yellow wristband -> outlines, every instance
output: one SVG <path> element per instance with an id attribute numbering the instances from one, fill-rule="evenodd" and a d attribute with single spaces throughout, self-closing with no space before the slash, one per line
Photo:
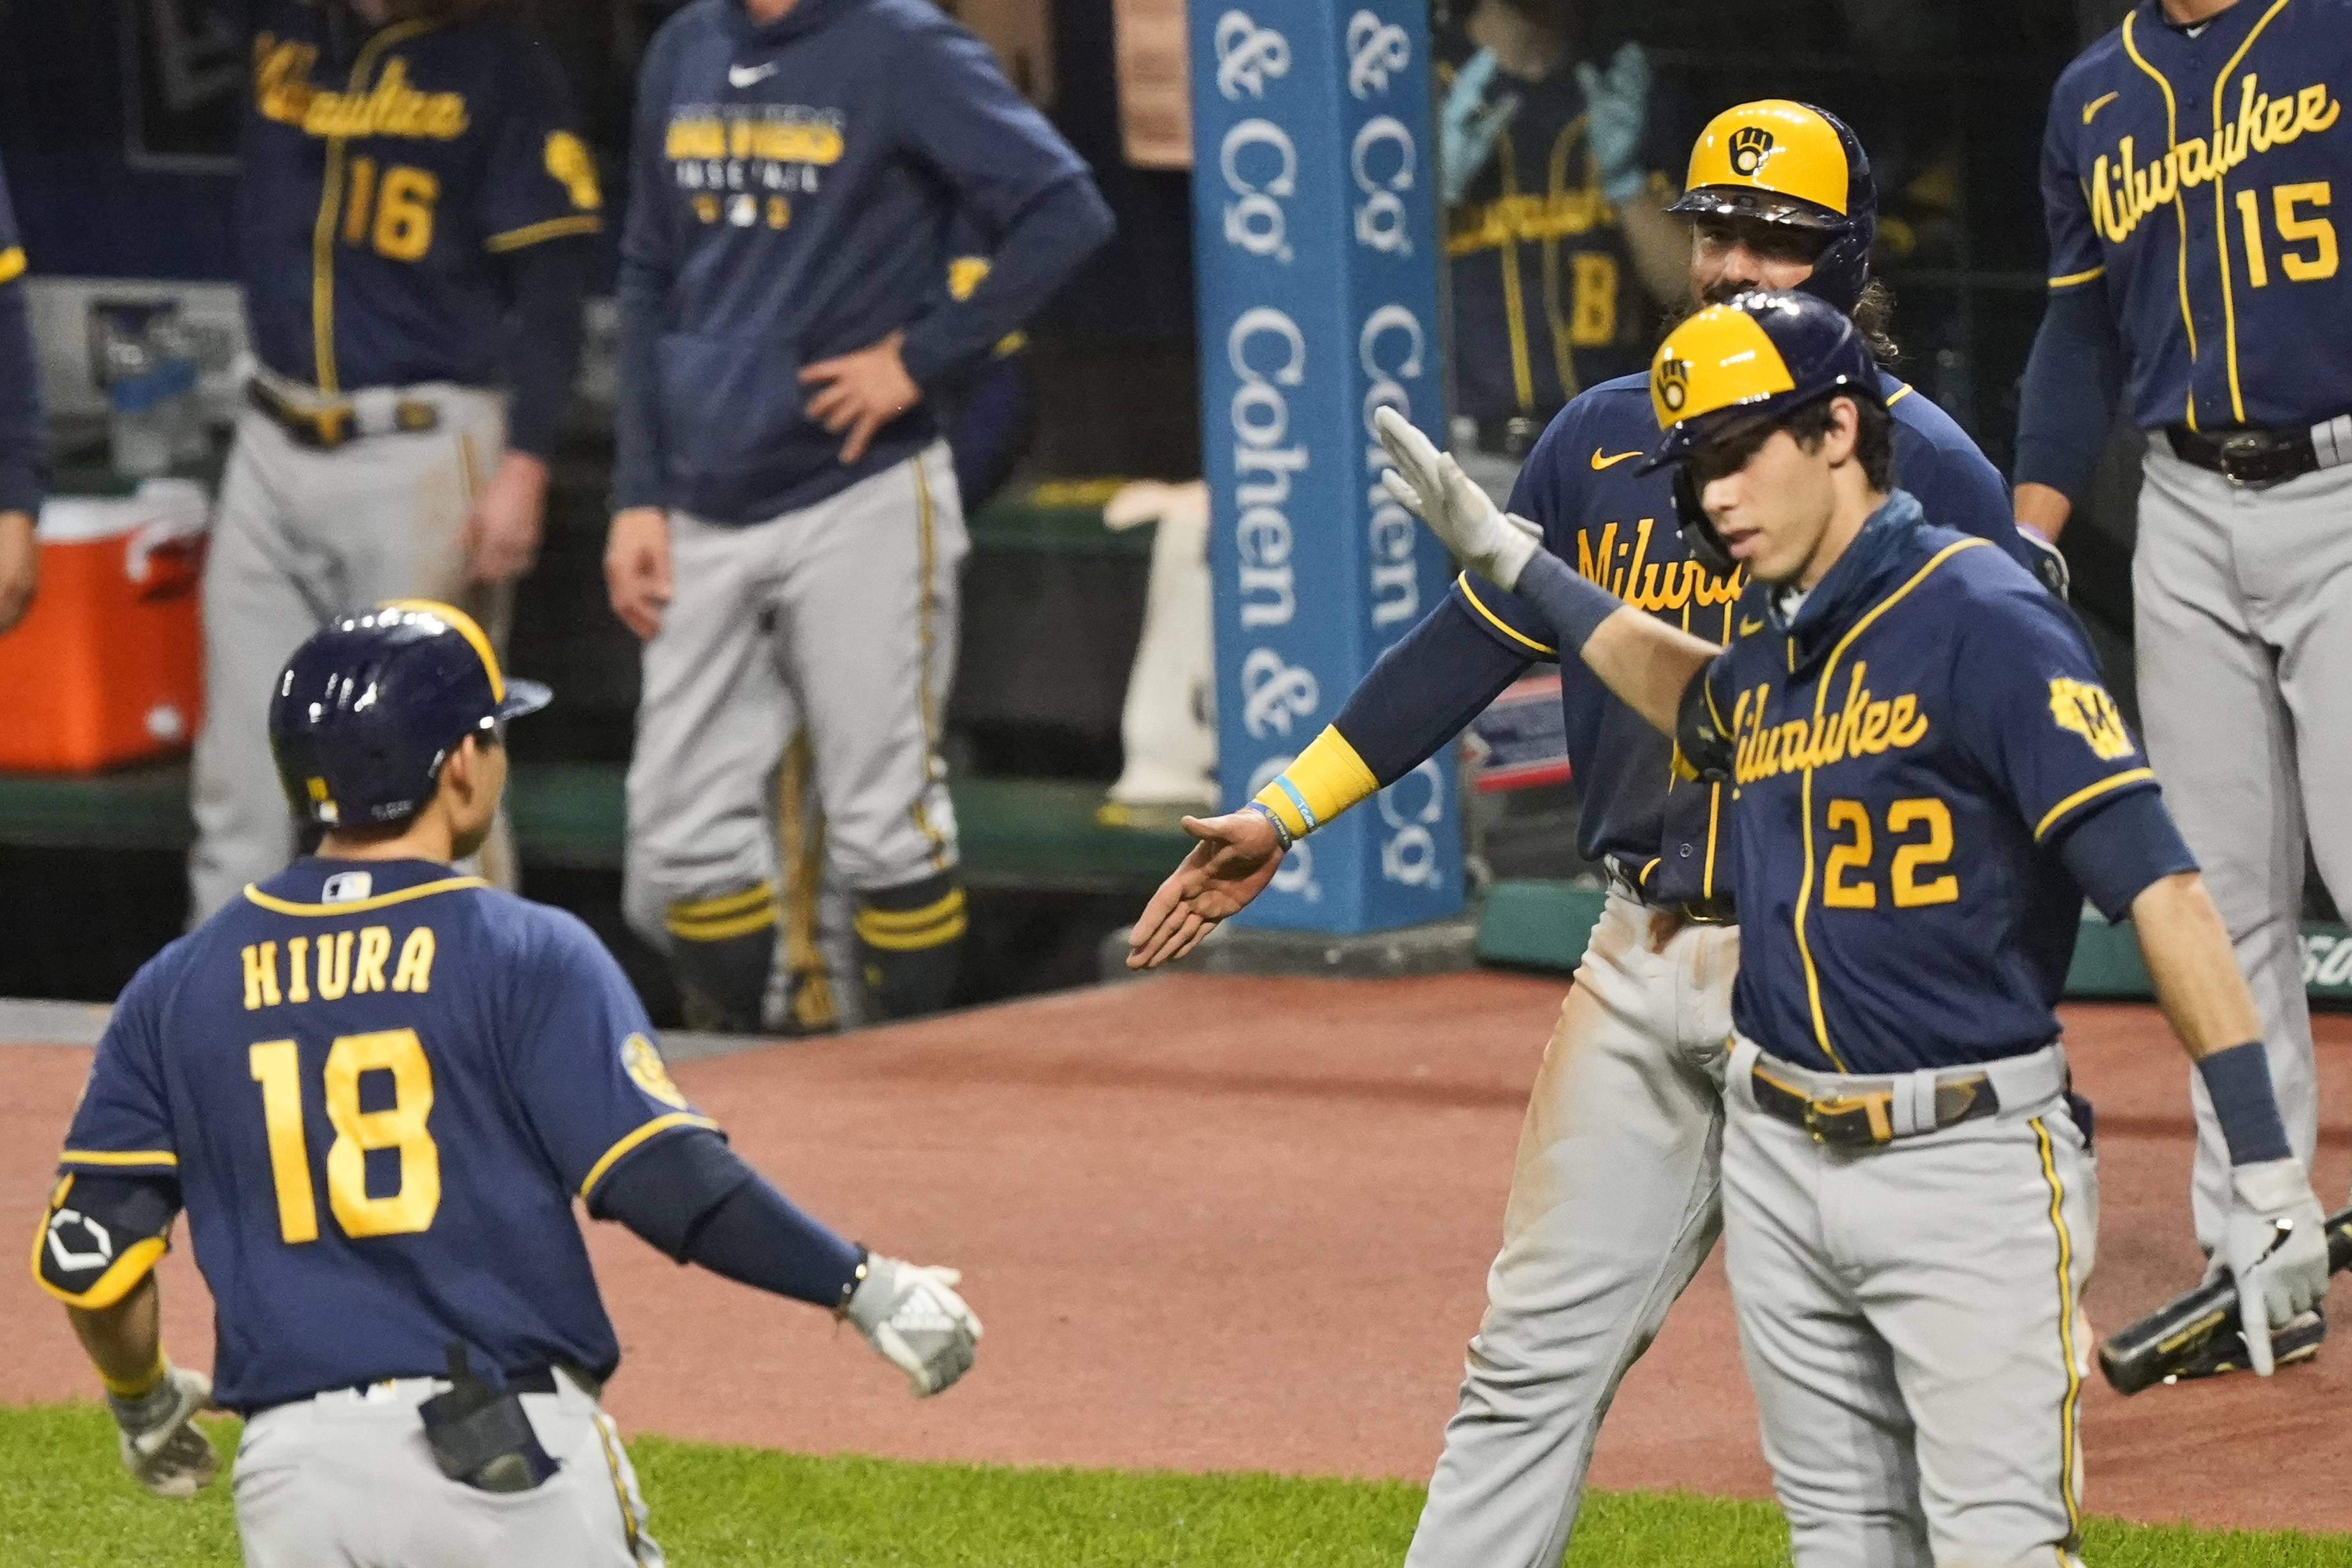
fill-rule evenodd
<path id="1" fill-rule="evenodd" d="M 1255 802 L 1273 813 L 1295 837 L 1302 837 L 1378 790 L 1378 782 L 1351 744 L 1336 728 L 1327 726 L 1295 760 L 1286 771 L 1255 797 Z"/>
<path id="2" fill-rule="evenodd" d="M 153 1366 L 132 1381 L 119 1381 L 106 1375 L 101 1369 L 100 1374 L 101 1382 L 110 1394 L 119 1400 L 127 1402 L 142 1398 L 152 1393 L 161 1384 L 167 1373 L 167 1363 L 159 1342 Z"/>

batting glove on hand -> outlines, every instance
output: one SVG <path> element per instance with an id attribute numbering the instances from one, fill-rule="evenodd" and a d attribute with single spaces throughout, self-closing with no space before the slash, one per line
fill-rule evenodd
<path id="1" fill-rule="evenodd" d="M 1391 407 L 1383 406 L 1375 415 L 1376 432 L 1394 468 L 1381 474 L 1382 485 L 1392 499 L 1431 527 L 1454 554 L 1496 585 L 1510 591 L 1540 544 L 1541 533 L 1534 523 L 1498 510 L 1483 489 L 1465 475 L 1452 455 L 1439 453 L 1428 437 Z"/>
<path id="2" fill-rule="evenodd" d="M 961 1274 L 953 1268 L 918 1265 L 869 1254 L 866 1277 L 847 1303 L 845 1313 L 878 1353 L 908 1373 L 914 1394 L 926 1397 L 950 1387 L 971 1366 L 982 1325 L 954 1289 Z"/>
<path id="3" fill-rule="evenodd" d="M 2300 1161 L 2289 1158 L 2238 1165 L 2231 1173 L 2231 1201 L 2215 1259 L 2237 1283 L 2242 1334 L 2252 1371 L 2266 1377 L 2274 1370 L 2269 1333 L 2316 1305 L 2326 1290 L 2328 1266 L 2326 1218 Z"/>
<path id="4" fill-rule="evenodd" d="M 1645 53 L 1639 44 L 1628 41 L 1618 49 L 1605 73 L 1589 62 L 1579 62 L 1575 71 L 1587 105 L 1587 140 L 1603 195 L 1613 204 L 1625 202 L 1639 193 L 1646 178 L 1639 163 L 1645 126 L 1651 76 Z"/>
<path id="5" fill-rule="evenodd" d="M 1441 113 L 1441 180 L 1444 205 L 1455 205 L 1492 155 L 1494 144 L 1521 106 L 1517 94 L 1505 93 L 1490 103 L 1484 96 L 1498 65 L 1493 50 L 1481 48 L 1457 71 Z"/>
<path id="6" fill-rule="evenodd" d="M 2056 544 L 2029 524 L 2018 523 L 2017 534 L 2034 554 L 2033 573 L 2048 590 L 2062 600 L 2069 600 L 2071 593 L 2071 571 L 2066 559 Z"/>
<path id="7" fill-rule="evenodd" d="M 185 1500 L 214 1480 L 219 1462 L 208 1437 L 193 1424 L 193 1417 L 210 1404 L 213 1387 L 205 1375 L 167 1364 L 164 1378 L 151 1394 L 127 1402 L 109 1394 L 108 1403 L 120 1429 L 120 1448 L 123 1466 L 139 1484 L 156 1496 Z"/>

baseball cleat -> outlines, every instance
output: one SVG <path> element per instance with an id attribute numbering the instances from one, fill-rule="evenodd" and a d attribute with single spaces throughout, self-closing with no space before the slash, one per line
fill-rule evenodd
<path id="1" fill-rule="evenodd" d="M 2326 1333 L 2326 1324 L 2323 1310 L 2315 1309 L 2301 1313 L 2271 1335 L 2274 1367 L 2283 1368 L 2315 1358 Z M 2249 1369 L 2246 1345 L 2240 1331 L 2216 1333 L 2204 1348 L 2168 1382 L 2200 1379 Z"/>

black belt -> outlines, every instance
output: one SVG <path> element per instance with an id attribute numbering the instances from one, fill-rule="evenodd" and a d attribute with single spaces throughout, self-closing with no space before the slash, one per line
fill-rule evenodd
<path id="1" fill-rule="evenodd" d="M 1524 460 L 1549 423 L 1549 415 L 1514 415 L 1507 416 L 1483 417 L 1476 420 L 1476 447 L 1480 451 L 1505 457 L 1513 460 Z"/>
<path id="2" fill-rule="evenodd" d="M 297 444 L 320 450 L 332 450 L 370 433 L 420 433 L 435 429 L 440 423 L 440 410 L 431 402 L 404 396 L 392 404 L 393 426 L 388 431 L 372 432 L 361 430 L 357 408 L 348 400 L 331 400 L 313 405 L 294 402 L 257 376 L 247 384 L 247 403 L 280 426 Z"/>
<path id="3" fill-rule="evenodd" d="M 2316 470 L 2322 467 L 2309 426 L 2278 430 L 2231 430 L 2206 434 L 2175 425 L 2165 429 L 2173 453 L 2181 460 L 2224 476 L 2234 483 L 2250 486 L 2273 485 Z"/>
<path id="4" fill-rule="evenodd" d="M 310 1394 L 239 1409 L 238 1414 L 247 1419 L 280 1405 L 300 1403 L 327 1394 L 347 1393 L 363 1394 L 370 1388 L 405 1377 L 444 1377 L 446 1373 L 436 1373 L 398 1374 L 331 1386 Z M 555 1369 L 544 1365 L 506 1375 L 499 1388 L 523 1394 L 553 1394 L 560 1391 Z M 583 1375 L 578 1379 L 592 1396 L 596 1393 L 595 1384 Z"/>
<path id="5" fill-rule="evenodd" d="M 1808 1131 L 1815 1142 L 1843 1146 L 1873 1146 L 1894 1140 L 1892 1105 L 1895 1089 L 1891 1081 L 1861 1080 L 1835 1097 L 1815 1098 L 1777 1079 L 1759 1062 L 1750 1071 L 1752 1094 L 1758 1110 Z M 1994 1114 L 2000 1107 L 1998 1096 L 1986 1074 L 1977 1074 L 1937 1082 L 1935 1090 L 1936 1126 L 1938 1130 Z"/>
<path id="6" fill-rule="evenodd" d="M 1612 890 L 1652 909 L 1673 915 L 1689 924 L 1729 925 L 1738 923 L 1737 907 L 1731 897 L 1720 896 L 1676 901 L 1651 899 L 1644 891 L 1638 877 L 1621 862 L 1612 858 L 1602 863 Z"/>

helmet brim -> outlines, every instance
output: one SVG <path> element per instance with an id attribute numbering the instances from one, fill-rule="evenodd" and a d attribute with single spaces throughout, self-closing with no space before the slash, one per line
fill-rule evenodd
<path id="1" fill-rule="evenodd" d="M 1852 226 L 1853 219 L 1801 198 L 1744 187 L 1706 185 L 1690 190 L 1663 210 L 1668 213 L 1693 216 L 1706 216 L 1746 218 L 1817 232 L 1841 232 Z"/>
<path id="2" fill-rule="evenodd" d="M 495 717 L 501 721 L 536 712 L 547 707 L 552 699 L 551 688 L 543 683 L 524 679 L 508 678 L 504 681 L 504 695 L 495 711 Z"/>

